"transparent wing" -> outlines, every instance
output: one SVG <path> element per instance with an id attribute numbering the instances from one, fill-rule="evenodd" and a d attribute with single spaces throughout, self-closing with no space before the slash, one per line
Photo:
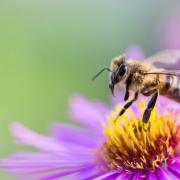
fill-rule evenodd
<path id="1" fill-rule="evenodd" d="M 170 70 L 172 71 L 166 70 L 155 70 L 153 71 L 154 70 L 147 72 L 143 73 L 146 75 L 153 74 L 168 75 L 176 76 L 180 77 L 180 70 Z"/>
<path id="2" fill-rule="evenodd" d="M 163 69 L 174 70 L 180 70 L 180 50 L 164 50 L 150 57 L 145 59 L 145 63 L 146 62 L 157 68 Z"/>

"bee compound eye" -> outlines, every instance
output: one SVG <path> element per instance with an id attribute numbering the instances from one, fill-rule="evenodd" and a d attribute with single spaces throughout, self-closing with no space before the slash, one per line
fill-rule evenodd
<path id="1" fill-rule="evenodd" d="M 127 71 L 127 66 L 125 65 L 121 65 L 119 69 L 118 75 L 119 74 L 120 76 L 124 76 Z"/>

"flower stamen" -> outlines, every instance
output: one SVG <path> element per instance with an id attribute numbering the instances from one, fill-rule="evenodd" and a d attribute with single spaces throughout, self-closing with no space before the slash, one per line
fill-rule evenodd
<path id="1" fill-rule="evenodd" d="M 111 170 L 124 168 L 129 169 L 133 169 L 154 170 L 160 165 L 165 166 L 166 162 L 170 156 L 173 156 L 175 151 L 175 146 L 177 146 L 178 141 L 179 137 L 178 136 L 180 128 L 177 124 L 176 119 L 176 115 L 170 111 L 165 115 L 159 115 L 157 109 L 153 110 L 152 114 L 147 124 L 143 124 L 141 119 L 136 117 L 136 115 L 130 110 L 128 110 L 127 115 L 124 115 L 118 118 L 116 122 L 114 122 L 121 107 L 117 107 L 116 111 L 111 114 L 108 118 L 108 124 L 104 124 L 104 133 L 107 138 L 106 142 L 102 145 L 98 152 L 100 156 L 106 163 Z M 142 102 L 140 106 L 143 112 L 145 104 Z"/>

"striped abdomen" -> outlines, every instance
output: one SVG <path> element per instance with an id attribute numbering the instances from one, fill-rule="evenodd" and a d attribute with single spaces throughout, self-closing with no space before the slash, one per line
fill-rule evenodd
<path id="1" fill-rule="evenodd" d="M 160 94 L 164 95 L 165 96 L 175 100 L 176 101 L 180 102 L 180 78 L 179 78 L 175 76 L 165 75 L 167 76 L 160 76 L 159 78 L 160 82 L 160 86 L 159 91 L 160 89 Z"/>

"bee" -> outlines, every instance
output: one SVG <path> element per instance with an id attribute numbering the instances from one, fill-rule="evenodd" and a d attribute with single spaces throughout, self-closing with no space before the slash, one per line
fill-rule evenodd
<path id="1" fill-rule="evenodd" d="M 151 115 L 151 113 L 156 104 L 159 94 L 165 96 L 178 102 L 180 102 L 180 70 L 175 69 L 180 67 L 180 50 L 165 50 L 158 53 L 151 57 L 144 60 L 128 59 L 123 55 L 113 58 L 111 64 L 110 68 L 106 68 L 102 69 L 99 73 L 94 76 L 93 80 L 98 76 L 104 71 L 106 70 L 110 72 L 110 79 L 109 88 L 114 96 L 114 90 L 115 86 L 121 88 L 123 84 L 125 87 L 125 94 L 124 99 L 126 102 L 124 106 L 120 112 L 118 116 L 123 115 L 128 108 L 138 99 L 139 94 L 146 96 L 151 96 L 143 115 L 142 119 L 143 123 L 147 123 Z M 130 92 L 134 92 L 132 99 L 129 100 Z"/>

